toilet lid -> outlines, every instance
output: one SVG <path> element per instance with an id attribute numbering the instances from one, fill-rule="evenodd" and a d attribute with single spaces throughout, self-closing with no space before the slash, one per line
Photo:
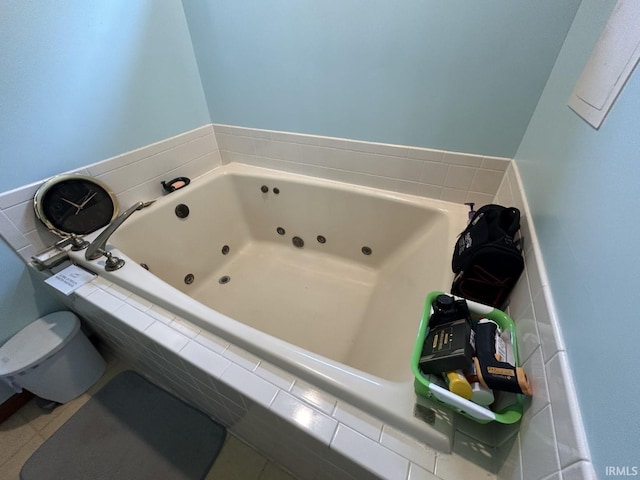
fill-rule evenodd
<path id="1" fill-rule="evenodd" d="M 64 311 L 50 314 L 36 320 L 25 327 L 0 347 L 0 377 L 14 375 L 35 365 L 59 350 L 73 337 L 80 327 L 80 322 L 72 312 Z"/>

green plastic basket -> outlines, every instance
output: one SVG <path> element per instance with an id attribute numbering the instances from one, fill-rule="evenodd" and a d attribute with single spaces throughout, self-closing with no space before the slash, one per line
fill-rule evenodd
<path id="1" fill-rule="evenodd" d="M 411 367 L 415 378 L 414 383 L 415 392 L 419 395 L 428 398 L 441 405 L 475 421 L 481 423 L 497 422 L 505 424 L 512 424 L 517 422 L 522 418 L 524 395 L 520 394 L 513 395 L 515 399 L 514 403 L 508 405 L 496 412 L 467 400 L 428 380 L 421 372 L 418 365 L 424 343 L 428 330 L 428 323 L 431 315 L 432 305 L 438 295 L 446 293 L 435 291 L 428 294 L 425 301 L 425 305 L 411 360 Z M 519 366 L 515 324 L 509 316 L 500 310 L 475 302 L 467 300 L 468 307 L 472 315 L 477 318 L 487 318 L 497 323 L 502 330 L 509 330 L 516 366 Z"/>

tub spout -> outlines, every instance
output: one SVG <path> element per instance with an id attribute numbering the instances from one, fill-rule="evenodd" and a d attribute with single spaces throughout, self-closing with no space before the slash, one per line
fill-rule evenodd
<path id="1" fill-rule="evenodd" d="M 106 243 L 110 237 L 128 217 L 136 211 L 145 208 L 155 201 L 145 202 L 139 201 L 126 210 L 110 223 L 88 247 L 85 253 L 85 258 L 88 260 L 94 260 L 105 254 Z"/>

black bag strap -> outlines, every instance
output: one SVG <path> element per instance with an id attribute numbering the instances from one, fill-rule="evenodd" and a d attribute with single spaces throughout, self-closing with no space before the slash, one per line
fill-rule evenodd
<path id="1" fill-rule="evenodd" d="M 456 273 L 463 269 L 468 260 L 479 247 L 492 243 L 512 245 L 514 238 L 520 227 L 520 210 L 514 207 L 506 207 L 494 204 L 487 204 L 478 209 L 466 228 L 459 236 L 454 251 L 452 262 L 452 270 Z"/>

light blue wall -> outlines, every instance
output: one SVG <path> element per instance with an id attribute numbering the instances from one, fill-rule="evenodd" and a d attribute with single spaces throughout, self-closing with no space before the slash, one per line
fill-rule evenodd
<path id="1" fill-rule="evenodd" d="M 2 0 L 0 10 L 0 193 L 67 170 L 83 166 L 179 134 L 210 122 L 207 108 L 181 2 L 177 0 L 56 0 Z M 32 284 L 23 264 L 7 245 L 0 241 L 0 344 L 36 317 L 61 307 L 40 288 Z M 7 391 L 0 388 L 0 401 L 7 397 Z"/>
<path id="2" fill-rule="evenodd" d="M 640 424 L 638 413 L 640 386 L 637 369 L 639 356 L 640 326 L 637 301 L 640 290 L 640 255 L 637 250 L 640 227 L 638 215 L 640 209 L 640 71 L 636 70 L 600 129 L 595 131 L 568 108 L 566 103 L 616 0 L 583 0 L 562 50 L 518 151 L 516 160 L 522 175 L 537 230 L 572 368 L 591 449 L 599 475 L 604 479 L 606 466 L 639 466 Z"/>
<path id="3" fill-rule="evenodd" d="M 210 122 L 182 6 L 180 0 L 109 0 L 89 1 L 81 0 L 2 0 L 0 11 L 0 64 L 2 68 L 0 79 L 0 159 L 4 165 L 14 165 L 18 168 L 4 169 L 0 179 L 0 192 L 61 172 L 92 163 L 186 131 Z"/>
<path id="4" fill-rule="evenodd" d="M 217 123 L 431 147 L 451 150 L 512 157 L 515 153 L 576 10 L 580 0 L 545 0 L 529 1 L 493 0 L 452 2 L 437 0 L 296 0 L 183 0 L 212 120 Z"/>

